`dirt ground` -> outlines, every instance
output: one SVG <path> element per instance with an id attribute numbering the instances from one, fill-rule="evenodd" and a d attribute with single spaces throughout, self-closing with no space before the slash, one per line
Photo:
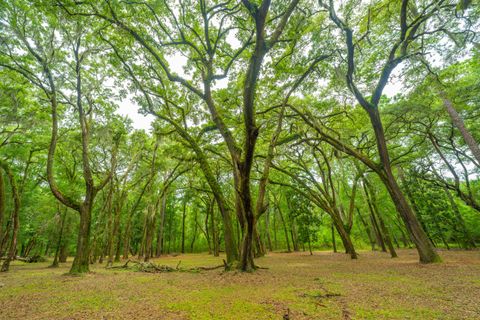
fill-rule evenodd
<path id="1" fill-rule="evenodd" d="M 290 319 L 480 319 L 480 251 L 463 251 L 441 252 L 444 263 L 429 265 L 418 264 L 415 250 L 399 250 L 399 258 L 393 260 L 385 253 L 360 252 L 359 261 L 352 261 L 345 253 L 315 252 L 312 257 L 307 253 L 272 253 L 257 260 L 257 264 L 268 269 L 261 269 L 253 273 L 224 272 L 220 269 L 195 273 L 189 272 L 177 272 L 152 274 L 119 269 L 105 269 L 105 265 L 92 265 L 90 274 L 79 277 L 65 275 L 69 268 L 69 262 L 56 269 L 48 268 L 48 263 L 26 264 L 17 261 L 13 264 L 11 272 L 0 274 L 0 319 L 229 319 L 283 319 L 286 313 Z M 187 255 L 161 257 L 154 262 L 174 267 L 181 261 L 180 267 L 211 266 L 221 264 L 222 259 L 204 254 L 185 254 Z"/>

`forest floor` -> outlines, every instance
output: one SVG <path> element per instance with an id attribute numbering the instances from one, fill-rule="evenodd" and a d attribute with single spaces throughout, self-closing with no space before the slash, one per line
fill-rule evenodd
<path id="1" fill-rule="evenodd" d="M 120 269 L 105 269 L 104 265 L 92 265 L 90 274 L 78 277 L 65 275 L 69 267 L 69 262 L 56 269 L 48 268 L 48 263 L 27 264 L 15 261 L 9 273 L 0 274 L 0 319 L 204 319 L 281 319 L 289 311 L 289 319 L 480 319 L 480 251 L 441 251 L 444 263 L 429 265 L 418 264 L 415 250 L 399 250 L 399 259 L 390 259 L 386 253 L 372 252 L 361 252 L 358 261 L 351 261 L 345 253 L 315 252 L 312 257 L 307 253 L 271 253 L 266 257 L 257 259 L 257 264 L 268 269 L 261 269 L 253 273 L 225 272 L 221 269 L 197 272 L 176 272 L 151 274 Z M 157 263 L 175 268 L 180 260 L 183 268 L 195 266 L 214 266 L 222 263 L 222 259 L 204 254 L 187 254 L 178 256 L 168 256 L 153 260 Z"/>

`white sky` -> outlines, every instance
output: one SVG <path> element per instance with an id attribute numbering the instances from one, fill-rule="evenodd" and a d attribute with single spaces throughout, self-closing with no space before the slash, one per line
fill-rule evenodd
<path id="1" fill-rule="evenodd" d="M 127 116 L 133 121 L 132 126 L 136 129 L 143 129 L 148 132 L 154 119 L 154 116 L 150 115 L 145 116 L 139 113 L 139 106 L 134 103 L 129 99 L 127 99 L 119 103 L 119 109 L 115 112 L 123 116 Z"/>
<path id="2" fill-rule="evenodd" d="M 132 98 L 128 98 L 123 101 L 119 102 L 119 108 L 116 113 L 124 116 L 128 116 L 133 122 L 132 124 L 135 129 L 143 129 L 148 132 L 151 127 L 152 122 L 155 120 L 155 116 L 149 115 L 145 116 L 139 113 L 139 106 L 130 99 Z M 187 58 L 180 54 L 176 54 L 176 55 L 166 58 L 169 63 L 171 70 L 176 73 L 183 77 L 188 77 L 184 70 L 187 60 Z"/>

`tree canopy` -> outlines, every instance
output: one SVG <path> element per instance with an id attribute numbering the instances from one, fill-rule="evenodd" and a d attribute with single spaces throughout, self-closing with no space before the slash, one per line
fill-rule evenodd
<path id="1" fill-rule="evenodd" d="M 360 248 L 381 249 L 396 258 L 396 247 L 415 247 L 421 263 L 441 262 L 437 248 L 475 248 L 480 240 L 480 107 L 479 7 L 474 1 L 442 0 L 358 0 L 218 1 L 214 0 L 144 1 L 4 0 L 0 5 L 0 255 L 4 259 L 2 270 L 7 272 L 11 259 L 51 254 L 56 266 L 70 255 L 76 256 L 70 273 L 88 272 L 90 263 L 114 262 L 133 255 L 145 260 L 167 253 L 207 251 L 215 256 L 224 251 L 226 267 L 248 271 L 256 270 L 255 258 L 275 250 L 343 250 L 356 260 Z M 127 104 L 142 114 L 155 117 L 149 130 L 135 129 L 131 120 L 118 111 Z"/>

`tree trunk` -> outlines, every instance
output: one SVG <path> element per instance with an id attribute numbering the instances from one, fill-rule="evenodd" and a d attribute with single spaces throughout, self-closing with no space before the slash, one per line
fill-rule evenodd
<path id="1" fill-rule="evenodd" d="M 477 161 L 477 166 L 480 165 L 480 149 L 479 145 L 471 134 L 466 127 L 461 117 L 455 109 L 452 102 L 448 99 L 446 93 L 440 90 L 439 94 L 443 102 L 443 104 L 447 111 L 453 123 L 457 128 L 460 132 L 465 142 L 474 156 Z"/>
<path id="2" fill-rule="evenodd" d="M 206 208 L 204 224 L 205 232 L 205 237 L 207 242 L 208 248 L 208 254 L 213 254 L 213 248 L 210 233 L 209 222 L 209 218 L 211 214 L 212 209 L 213 211 L 214 202 L 209 199 L 206 203 Z"/>
<path id="3" fill-rule="evenodd" d="M 76 254 L 71 267 L 70 272 L 72 274 L 77 274 L 89 272 L 89 260 L 90 248 L 89 244 L 90 240 L 91 215 L 92 207 L 92 203 L 88 201 L 80 206 L 80 222 L 77 240 Z"/>
<path id="4" fill-rule="evenodd" d="M 375 250 L 375 240 L 372 235 L 371 230 L 368 224 L 362 215 L 358 207 L 356 209 L 360 220 L 366 232 L 373 251 Z"/>
<path id="5" fill-rule="evenodd" d="M 439 236 L 447 250 L 450 250 L 450 245 L 449 247 L 448 241 L 445 237 L 441 226 L 438 221 L 438 219 L 435 215 L 433 218 L 433 221 L 437 230 L 437 232 Z"/>
<path id="6" fill-rule="evenodd" d="M 15 259 L 16 254 L 17 240 L 19 228 L 19 221 L 20 201 L 20 197 L 17 186 L 16 180 L 9 166 L 4 162 L 0 160 L 0 166 L 5 172 L 9 180 L 12 192 L 12 196 L 14 207 L 12 213 L 12 222 L 13 220 L 12 235 L 10 245 L 7 256 L 1 268 L 0 272 L 5 272 L 9 270 L 10 262 Z"/>
<path id="7" fill-rule="evenodd" d="M 391 257 L 394 258 L 398 257 L 393 245 L 389 232 L 384 222 L 384 220 L 380 214 L 377 207 L 376 200 L 375 191 L 369 183 L 368 181 L 364 176 L 363 181 L 363 186 L 368 205 L 370 209 L 373 216 L 378 218 L 380 224 L 381 232 L 383 235 L 383 239 L 389 250 Z"/>
<path id="8" fill-rule="evenodd" d="M 6 199 L 5 194 L 5 186 L 3 178 L 3 174 L 1 170 L 0 171 L 0 256 L 4 255 L 3 254 L 3 246 L 2 248 L 3 243 L 3 239 L 4 235 L 3 228 L 5 212 L 5 203 Z"/>
<path id="9" fill-rule="evenodd" d="M 125 229 L 123 240 L 123 259 L 128 259 L 129 255 L 130 247 L 130 239 L 131 223 L 133 212 L 132 211 L 128 217 Z"/>
<path id="10" fill-rule="evenodd" d="M 265 215 L 265 229 L 267 241 L 268 249 L 270 252 L 273 251 L 272 240 L 271 241 L 270 228 L 270 210 L 268 210 Z"/>
<path id="11" fill-rule="evenodd" d="M 275 210 L 273 210 L 273 227 L 274 245 L 274 250 L 277 250 L 278 248 L 277 231 L 277 215 Z"/>
<path id="12" fill-rule="evenodd" d="M 254 230 L 255 251 L 255 258 L 261 257 L 265 255 L 266 251 L 264 243 L 260 235 L 260 233 L 258 230 L 258 225 L 255 225 Z"/>
<path id="13" fill-rule="evenodd" d="M 313 255 L 311 243 L 311 238 L 310 231 L 311 230 L 307 229 L 308 235 L 307 233 L 308 239 L 308 247 L 310 255 Z"/>
<path id="14" fill-rule="evenodd" d="M 67 213 L 67 208 L 65 208 L 63 215 L 61 218 L 60 226 L 60 230 L 57 244 L 55 252 L 54 260 L 53 261 L 51 267 L 55 267 L 54 268 L 59 266 L 59 255 L 60 249 L 62 245 L 63 235 L 64 226 Z"/>
<path id="15" fill-rule="evenodd" d="M 443 188 L 448 198 L 453 211 L 460 228 L 461 228 L 463 235 L 463 241 L 465 245 L 466 248 L 476 248 L 476 245 L 474 240 L 467 227 L 466 226 L 465 222 L 453 197 L 447 188 Z"/>
<path id="16" fill-rule="evenodd" d="M 183 204 L 182 222 L 182 226 L 181 241 L 181 253 L 184 254 L 185 252 L 185 229 L 186 211 L 186 199 L 184 199 Z"/>
<path id="17" fill-rule="evenodd" d="M 298 238 L 296 229 L 295 220 L 292 216 L 290 223 L 291 221 L 291 231 L 292 241 L 293 247 L 295 252 L 298 252 L 299 250 Z"/>
<path id="18" fill-rule="evenodd" d="M 379 154 L 384 175 L 383 173 L 380 177 L 385 184 L 398 212 L 402 218 L 412 240 L 415 244 L 418 252 L 421 263 L 427 263 L 440 262 L 441 260 L 435 249 L 430 242 L 425 232 L 421 226 L 417 218 L 411 209 L 395 178 L 391 169 L 390 160 L 385 138 L 384 130 L 377 107 L 375 107 L 367 110 L 374 130 Z"/>
<path id="19" fill-rule="evenodd" d="M 421 211 L 420 211 L 419 207 L 418 207 L 410 187 L 409 183 L 406 182 L 404 175 L 403 169 L 399 166 L 398 169 L 399 177 L 405 189 L 407 196 L 407 197 L 411 204 L 413 208 L 414 212 L 418 218 L 418 220 L 426 234 L 431 243 L 434 245 L 428 229 L 422 217 Z"/>
<path id="20" fill-rule="evenodd" d="M 331 225 L 331 234 L 332 242 L 333 252 L 336 253 L 337 253 L 337 249 L 335 237 L 335 228 L 333 222 Z"/>
<path id="21" fill-rule="evenodd" d="M 115 255 L 118 250 L 116 250 L 116 245 L 119 233 L 120 225 L 120 218 L 124 199 L 123 198 L 119 199 L 116 199 L 116 203 L 113 207 L 113 222 L 112 227 L 110 231 L 108 248 L 109 249 L 108 254 L 108 259 L 107 266 L 111 266 L 115 258 Z"/>
<path id="22" fill-rule="evenodd" d="M 121 236 L 121 229 L 119 228 L 117 239 L 116 249 L 114 262 L 120 262 L 121 252 L 122 237 Z"/>
<path id="23" fill-rule="evenodd" d="M 59 256 L 59 262 L 61 263 L 65 263 L 67 262 L 68 254 L 67 245 L 66 241 L 63 241 L 60 251 Z M 66 221 L 66 225 L 68 226 L 68 224 Z"/>
<path id="24" fill-rule="evenodd" d="M 290 252 L 291 252 L 289 238 L 286 224 L 283 215 L 282 211 L 280 207 L 281 204 L 279 203 L 278 202 L 277 207 L 280 217 L 284 230 L 285 237 L 287 246 L 287 251 Z"/>
<path id="25" fill-rule="evenodd" d="M 159 228 L 157 234 L 156 253 L 156 257 L 160 257 L 163 252 L 164 234 L 165 215 L 166 209 L 166 204 L 167 196 L 166 191 L 162 196 L 160 208 L 160 219 Z"/>
<path id="26" fill-rule="evenodd" d="M 333 223 L 340 237 L 341 237 L 342 243 L 345 249 L 345 253 L 350 254 L 352 260 L 353 259 L 357 259 L 358 257 L 349 233 L 347 232 L 337 208 L 333 208 L 331 213 L 330 211 L 331 218 L 332 216 Z"/>
<path id="27" fill-rule="evenodd" d="M 144 262 L 148 262 L 152 254 L 152 249 L 153 235 L 155 227 L 155 211 L 154 206 L 150 204 L 148 207 L 145 228 L 144 253 Z"/>
<path id="28" fill-rule="evenodd" d="M 194 219 L 195 221 L 193 229 L 193 235 L 192 240 L 190 246 L 190 253 L 193 253 L 194 249 L 194 244 L 196 240 L 197 236 L 197 212 L 196 210 Z"/>

